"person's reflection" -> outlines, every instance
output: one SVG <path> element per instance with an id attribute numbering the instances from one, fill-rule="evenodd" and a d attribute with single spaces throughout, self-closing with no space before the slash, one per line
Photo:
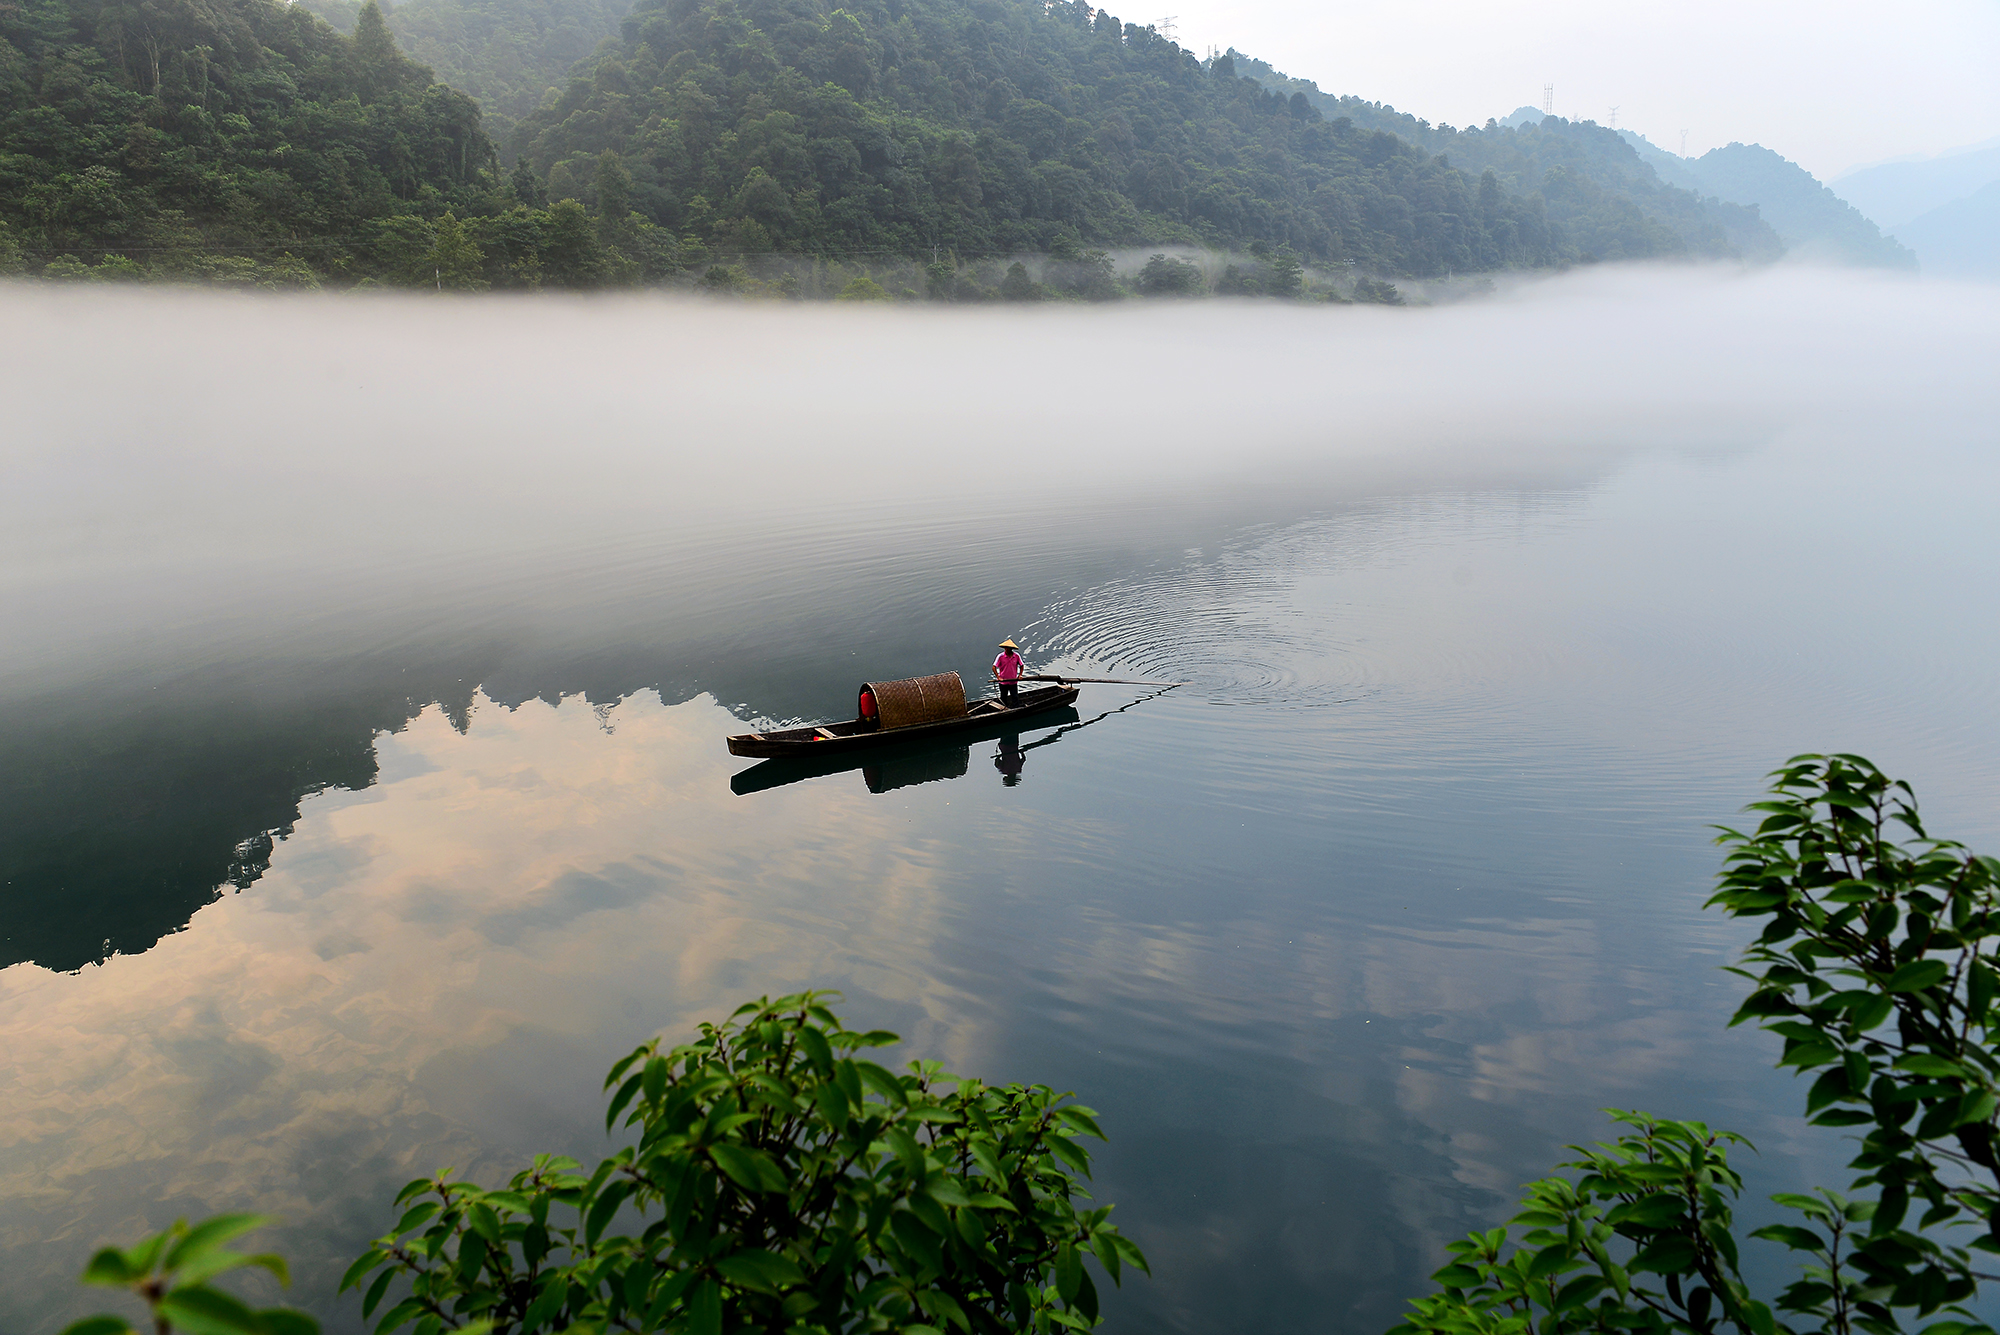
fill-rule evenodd
<path id="1" fill-rule="evenodd" d="M 1000 749 L 994 760 L 995 767 L 1001 773 L 1003 784 L 1010 787 L 1019 785 L 1025 764 L 1025 756 L 1021 747 L 1018 734 L 1006 734 L 1000 740 Z"/>

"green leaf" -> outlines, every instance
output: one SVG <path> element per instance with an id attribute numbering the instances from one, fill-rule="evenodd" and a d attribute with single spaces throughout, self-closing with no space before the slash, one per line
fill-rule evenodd
<path id="1" fill-rule="evenodd" d="M 670 1074 L 670 1064 L 665 1057 L 654 1056 L 647 1061 L 642 1071 L 641 1078 L 644 1096 L 649 1103 L 658 1103 L 666 1090 Z"/>
<path id="2" fill-rule="evenodd" d="M 1823 1126 L 1850 1126 L 1870 1123 L 1876 1120 L 1871 1114 L 1851 1109 L 1830 1109 L 1811 1118 L 1811 1124 Z"/>
<path id="3" fill-rule="evenodd" d="M 963 1207 L 972 1205 L 973 1201 L 960 1184 L 949 1177 L 937 1176 L 927 1179 L 924 1185 L 924 1193 L 942 1205 L 950 1207 Z"/>
<path id="4" fill-rule="evenodd" d="M 248 1307 L 234 1297 L 202 1285 L 191 1285 L 171 1290 L 161 1299 L 156 1310 L 172 1324 L 189 1335 L 263 1335 L 261 1323 Z"/>
<path id="5" fill-rule="evenodd" d="M 1072 1245 L 1064 1244 L 1058 1248 L 1055 1260 L 1055 1282 L 1058 1293 L 1066 1303 L 1074 1300 L 1079 1290 L 1082 1274 L 1081 1257 L 1077 1248 Z"/>
<path id="6" fill-rule="evenodd" d="M 265 1331 L 265 1335 L 320 1335 L 320 1324 L 307 1314 L 292 1309 L 280 1308 L 260 1309 L 255 1315 Z"/>
<path id="7" fill-rule="evenodd" d="M 607 1132 L 614 1128 L 619 1116 L 631 1102 L 642 1087 L 643 1075 L 633 1075 L 622 1084 L 613 1098 L 607 1110 L 605 1122 Z"/>
<path id="8" fill-rule="evenodd" d="M 409 1209 L 402 1217 L 392 1231 L 393 1235 L 398 1236 L 411 1232 L 438 1213 L 441 1207 L 437 1202 L 423 1202 Z"/>
<path id="9" fill-rule="evenodd" d="M 760 1151 L 728 1144 L 716 1144 L 708 1147 L 708 1152 L 716 1164 L 738 1185 L 749 1191 L 772 1193 L 782 1193 L 788 1189 L 783 1175 L 769 1157 Z"/>
<path id="10" fill-rule="evenodd" d="M 195 1226 L 168 1251 L 163 1264 L 171 1272 L 215 1246 L 270 1223 L 269 1217 L 249 1214 L 226 1214 L 213 1217 Z"/>
<path id="11" fill-rule="evenodd" d="M 1046 1143 L 1047 1150 L 1055 1157 L 1081 1174 L 1088 1176 L 1089 1161 L 1087 1152 L 1068 1137 L 1060 1136 L 1050 1136 Z"/>
<path id="12" fill-rule="evenodd" d="M 844 1131 L 850 1116 L 850 1107 L 847 1094 L 835 1082 L 828 1081 L 817 1084 L 813 1092 L 814 1102 L 822 1117 L 837 1131 Z"/>
<path id="13" fill-rule="evenodd" d="M 864 1085 L 880 1094 L 891 1104 L 898 1107 L 907 1106 L 908 1100 L 900 1079 L 890 1072 L 875 1063 L 857 1059 L 854 1065 Z"/>
<path id="14" fill-rule="evenodd" d="M 620 1081 L 633 1064 L 649 1054 L 649 1045 L 641 1045 L 615 1064 L 607 1075 L 603 1088 L 607 1089 Z"/>
<path id="15" fill-rule="evenodd" d="M 823 1074 L 829 1073 L 833 1064 L 832 1051 L 824 1036 L 816 1029 L 806 1026 L 797 1031 L 798 1046 L 815 1069 Z"/>
<path id="16" fill-rule="evenodd" d="M 364 1297 L 362 1308 L 362 1315 L 364 1320 L 371 1316 L 385 1294 L 397 1272 L 393 1269 L 385 1270 L 373 1281 Z"/>
<path id="17" fill-rule="evenodd" d="M 348 1288 L 358 1284 L 362 1277 L 386 1259 L 383 1253 L 372 1249 L 353 1262 L 344 1274 L 336 1292 L 345 1292 Z"/>
<path id="18" fill-rule="evenodd" d="M 473 1232 L 493 1246 L 499 1246 L 501 1242 L 500 1227 L 498 1218 L 489 1206 L 483 1203 L 476 1203 L 469 1210 L 467 1216 L 467 1224 Z"/>
<path id="19" fill-rule="evenodd" d="M 584 1233 L 586 1246 L 594 1246 L 602 1232 L 632 1189 L 632 1184 L 629 1180 L 619 1179 L 606 1184 L 594 1200 L 587 1216 Z"/>
<path id="20" fill-rule="evenodd" d="M 61 1335 L 125 1335 L 133 1330 L 131 1323 L 124 1318 L 110 1315 L 98 1315 L 77 1321 L 63 1329 Z"/>
<path id="21" fill-rule="evenodd" d="M 1950 971 L 1944 961 L 1921 959 L 1914 960 L 1899 967 L 1883 985 L 1886 991 L 1896 993 L 1919 991 L 1934 986 L 1945 979 Z"/>
<path id="22" fill-rule="evenodd" d="M 722 1298 L 720 1286 L 713 1279 L 703 1279 L 694 1290 L 688 1305 L 689 1316 L 688 1335 L 722 1335 Z"/>
<path id="23" fill-rule="evenodd" d="M 289 1285 L 288 1267 L 283 1257 L 274 1253 L 247 1255 L 221 1249 L 211 1249 L 182 1265 L 175 1273 L 179 1283 L 188 1284 L 202 1283 L 216 1276 L 238 1268 L 251 1267 L 264 1269 L 278 1279 L 281 1285 Z"/>
<path id="24" fill-rule="evenodd" d="M 1826 1245 L 1825 1240 L 1811 1230 L 1791 1225 L 1771 1225 L 1754 1230 L 1750 1236 L 1760 1239 L 1776 1241 L 1793 1250 L 1824 1252 Z"/>
<path id="25" fill-rule="evenodd" d="M 416 1298 L 410 1297 L 402 1300 L 384 1313 L 376 1329 L 376 1335 L 387 1335 L 425 1313 L 424 1307 Z"/>
<path id="26" fill-rule="evenodd" d="M 1092 1115 L 1094 1110 L 1073 1106 L 1065 1106 L 1056 1110 L 1055 1117 L 1058 1122 L 1101 1140 L 1107 1139 Z"/>
<path id="27" fill-rule="evenodd" d="M 1664 1193 L 1647 1194 L 1636 1201 L 1615 1206 L 1604 1215 L 1605 1222 L 1615 1227 L 1628 1224 L 1643 1229 L 1656 1229 L 1673 1227 L 1683 1219 L 1685 1212 L 1685 1203 L 1679 1195 Z"/>
<path id="28" fill-rule="evenodd" d="M 1864 1033 L 1874 1029 L 1886 1021 L 1895 1007 L 1891 997 L 1877 993 L 1872 995 L 1868 1001 L 1856 1005 L 1851 1012 L 1851 1019 L 1857 1030 Z"/>
<path id="29" fill-rule="evenodd" d="M 1530 1261 L 1527 1272 L 1530 1279 L 1541 1279 L 1557 1274 L 1581 1264 L 1565 1245 L 1554 1245 L 1537 1252 Z"/>
<path id="30" fill-rule="evenodd" d="M 1977 1122 L 1991 1121 L 2000 1109 L 2000 1100 L 1992 1091 L 1976 1090 L 1967 1091 L 1953 1119 L 1953 1128 Z"/>
<path id="31" fill-rule="evenodd" d="M 1551 1306 L 1552 1312 L 1559 1314 L 1573 1310 L 1587 1302 L 1610 1284 L 1602 1275 L 1586 1274 L 1571 1280 L 1558 1291 Z"/>
<path id="32" fill-rule="evenodd" d="M 715 1263 L 716 1269 L 732 1283 L 744 1288 L 776 1295 L 783 1288 L 803 1283 L 805 1278 L 795 1263 L 784 1257 L 765 1250 L 747 1250 L 719 1258 Z"/>
<path id="33" fill-rule="evenodd" d="M 401 1206 L 406 1201 L 431 1189 L 433 1185 L 433 1180 L 429 1178 L 417 1178 L 409 1181 L 400 1189 L 393 1201 L 394 1206 Z"/>
<path id="34" fill-rule="evenodd" d="M 1963 1078 L 1966 1073 L 1963 1067 L 1954 1062 L 1927 1053 L 1911 1053 L 1897 1058 L 1892 1064 L 1895 1069 L 1930 1078 Z"/>
<path id="35" fill-rule="evenodd" d="M 1688 1272 L 1694 1267 L 1697 1257 L 1693 1243 L 1684 1236 L 1674 1234 L 1660 1237 L 1635 1255 L 1629 1269 L 1635 1273 L 1643 1271 L 1665 1274 L 1680 1274 Z"/>
<path id="36" fill-rule="evenodd" d="M 1831 1208 L 1825 1201 L 1817 1197 L 1794 1193 L 1775 1193 L 1768 1198 L 1775 1203 L 1819 1217 L 1825 1215 Z"/>
<path id="37" fill-rule="evenodd" d="M 1122 1285 L 1121 1274 L 1121 1261 L 1114 1241 L 1108 1230 L 1100 1230 L 1092 1233 L 1089 1244 L 1090 1249 L 1115 1283 Z M 961 1226 L 976 1217 L 967 1211 L 960 1216 Z"/>
<path id="38" fill-rule="evenodd" d="M 124 1254 L 118 1248 L 104 1248 L 93 1255 L 81 1278 L 83 1283 L 104 1286 L 123 1286 L 142 1277 L 142 1273 L 135 1273 Z"/>
<path id="39" fill-rule="evenodd" d="M 545 1278 L 523 1321 L 522 1330 L 532 1332 L 550 1324 L 563 1307 L 568 1293 L 568 1286 L 563 1275 L 553 1272 Z M 683 1283 L 692 1278 L 692 1271 L 676 1278 Z"/>

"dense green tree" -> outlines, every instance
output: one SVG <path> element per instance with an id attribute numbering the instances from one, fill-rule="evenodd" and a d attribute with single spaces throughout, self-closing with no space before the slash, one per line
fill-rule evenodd
<path id="1" fill-rule="evenodd" d="M 1138 283 L 1141 292 L 1150 296 L 1190 296 L 1200 294 L 1206 287 L 1205 277 L 1198 265 L 1162 254 L 1153 254 L 1141 270 Z"/>
<path id="2" fill-rule="evenodd" d="M 571 66 L 591 53 L 602 40 L 616 35 L 629 0 L 405 0 L 384 11 L 387 27 L 407 54 L 434 69 L 441 80 L 470 94 L 481 104 L 490 136 L 505 148 L 516 123 L 539 105 L 550 89 L 563 83 Z M 360 0 L 298 0 L 340 32 L 354 33 L 361 13 Z"/>
<path id="3" fill-rule="evenodd" d="M 1038 286 L 1034 283 L 1023 264 L 1017 261 L 1010 265 L 1000 286 L 1000 295 L 1007 301 L 1032 301 L 1038 299 L 1041 294 Z"/>
<path id="4" fill-rule="evenodd" d="M 481 290 L 489 286 L 482 274 L 483 250 L 472 238 L 465 227 L 448 211 L 434 224 L 432 245 L 424 260 L 432 267 L 436 283 L 440 289 Z"/>
<path id="5" fill-rule="evenodd" d="M 303 10 L 272 0 L 25 0 L 0 8 L 0 221 L 20 242 L 21 264 L 60 275 L 78 265 L 94 274 L 134 270 L 212 281 L 310 285 L 312 273 L 371 272 L 379 263 L 370 250 L 387 218 L 431 218 L 487 194 L 494 155 L 475 104 L 397 53 L 372 2 L 354 40 L 342 38 Z"/>

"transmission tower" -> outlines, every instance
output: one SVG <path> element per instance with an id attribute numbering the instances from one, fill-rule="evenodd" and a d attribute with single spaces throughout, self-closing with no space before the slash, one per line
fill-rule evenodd
<path id="1" fill-rule="evenodd" d="M 1546 115 L 1553 115 L 1553 103 L 1554 83 L 1545 83 L 1543 91 L 1543 110 Z"/>
<path id="2" fill-rule="evenodd" d="M 1167 15 L 1158 21 L 1157 28 L 1161 35 L 1171 42 L 1176 39 L 1176 15 Z"/>
<path id="3" fill-rule="evenodd" d="M 1609 108 L 1609 128 L 1615 132 L 1617 125 L 1618 106 L 1613 106 Z"/>
<path id="4" fill-rule="evenodd" d="M 1684 159 L 1687 155 L 1687 140 L 1688 130 L 1684 128 L 1680 132 L 1680 156 Z"/>

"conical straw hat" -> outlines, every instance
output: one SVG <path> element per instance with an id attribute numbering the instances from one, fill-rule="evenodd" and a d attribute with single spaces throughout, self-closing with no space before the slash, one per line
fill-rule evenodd
<path id="1" fill-rule="evenodd" d="M 1012 649 L 1018 651 L 1019 647 L 1010 639 L 1001 641 L 998 647 L 1005 649 Z"/>

